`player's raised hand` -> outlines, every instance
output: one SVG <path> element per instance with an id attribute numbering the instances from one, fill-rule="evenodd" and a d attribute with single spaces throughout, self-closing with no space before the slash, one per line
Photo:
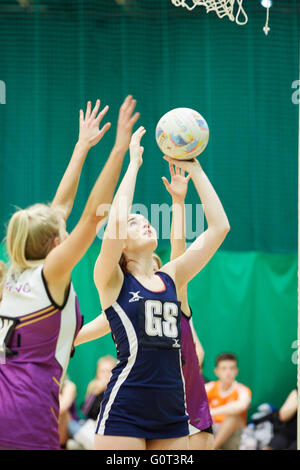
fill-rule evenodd
<path id="1" fill-rule="evenodd" d="M 132 135 L 130 143 L 130 162 L 137 162 L 139 167 L 142 163 L 143 162 L 142 157 L 144 149 L 140 144 L 141 139 L 146 132 L 145 128 L 141 125 L 133 135 Z"/>
<path id="2" fill-rule="evenodd" d="M 107 131 L 111 126 L 110 122 L 106 123 L 100 130 L 99 128 L 100 124 L 103 118 L 107 112 L 109 108 L 107 105 L 98 113 L 100 106 L 100 100 L 98 99 L 94 108 L 91 111 L 91 101 L 88 101 L 86 109 L 85 116 L 83 110 L 80 110 L 79 127 L 79 136 L 78 141 L 82 143 L 90 148 L 98 143 L 102 138 Z"/>
<path id="3" fill-rule="evenodd" d="M 177 166 L 174 168 L 173 164 L 169 162 L 169 166 L 171 178 L 171 182 L 169 183 L 166 177 L 162 177 L 162 180 L 168 192 L 169 192 L 173 199 L 177 199 L 184 200 L 187 192 L 188 182 L 191 177 L 190 173 L 185 177 L 185 170 L 181 169 Z"/>
<path id="4" fill-rule="evenodd" d="M 120 108 L 118 119 L 115 146 L 118 149 L 126 152 L 128 150 L 131 139 L 133 126 L 137 121 L 140 116 L 139 112 L 133 113 L 136 105 L 136 100 L 129 94 L 124 101 Z"/>

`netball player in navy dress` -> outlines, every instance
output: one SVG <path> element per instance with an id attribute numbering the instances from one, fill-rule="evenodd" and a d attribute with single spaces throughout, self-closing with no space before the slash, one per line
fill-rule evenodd
<path id="1" fill-rule="evenodd" d="M 140 114 L 132 114 L 136 102 L 129 95 L 120 109 L 115 145 L 91 193 L 78 223 L 69 236 L 66 231 L 65 222 L 72 208 L 83 164 L 90 148 L 98 143 L 111 124 L 106 124 L 99 130 L 99 125 L 109 107 L 105 107 L 99 114 L 100 101 L 98 100 L 93 110 L 89 101 L 85 115 L 81 110 L 79 138 L 70 162 L 51 205 L 37 204 L 15 213 L 9 221 L 6 242 L 11 264 L 6 279 L 0 311 L 0 448 L 27 449 L 59 449 L 58 421 L 59 409 L 59 390 L 69 361 L 74 339 L 82 323 L 77 297 L 71 282 L 71 271 L 83 256 L 95 238 L 97 225 L 105 221 L 105 212 L 97 217 L 96 212 L 99 204 L 110 204 L 130 140 L 132 127 Z"/>
<path id="2" fill-rule="evenodd" d="M 116 344 L 118 363 L 114 369 L 102 402 L 96 431 L 95 449 L 162 449 L 188 449 L 188 417 L 186 413 L 180 350 L 180 307 L 176 292 L 190 281 L 206 264 L 221 244 L 230 228 L 225 212 L 211 184 L 197 161 L 190 162 L 189 171 L 205 209 L 208 227 L 181 256 L 168 263 L 157 274 L 153 272 L 153 253 L 157 245 L 156 231 L 142 215 L 129 213 L 133 198 L 137 175 L 142 162 L 143 149 L 139 142 L 146 131 L 141 126 L 132 137 L 130 147 L 130 162 L 112 205 L 99 256 L 95 264 L 94 279 L 99 292 L 100 300 Z M 122 271 L 119 263 L 121 258 L 125 260 Z"/>

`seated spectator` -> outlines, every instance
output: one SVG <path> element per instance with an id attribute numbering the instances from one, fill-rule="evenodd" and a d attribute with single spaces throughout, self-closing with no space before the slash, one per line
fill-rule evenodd
<path id="1" fill-rule="evenodd" d="M 85 401 L 82 407 L 82 411 L 86 417 L 96 420 L 98 416 L 103 395 L 111 376 L 111 370 L 115 367 L 116 363 L 116 359 L 110 355 L 102 357 L 98 360 L 97 365 L 96 376 L 88 385 L 85 398 Z"/>
<path id="2" fill-rule="evenodd" d="M 247 420 L 247 411 L 251 402 L 251 392 L 249 388 L 235 380 L 238 373 L 237 363 L 237 359 L 235 355 L 230 353 L 224 353 L 217 356 L 216 363 L 215 374 L 219 380 L 209 382 L 205 384 L 210 408 L 211 415 L 213 419 L 213 427 L 215 435 L 215 449 L 232 450 L 237 450 L 239 446 L 242 429 L 246 426 Z"/>
<path id="3" fill-rule="evenodd" d="M 288 396 L 286 400 L 280 409 L 278 413 L 278 419 L 274 423 L 273 436 L 269 444 L 263 450 L 297 450 L 297 414 L 298 398 L 298 394 L 295 388 Z"/>
<path id="4" fill-rule="evenodd" d="M 68 431 L 71 438 L 67 443 L 67 450 L 75 450 L 84 449 L 89 450 L 93 449 L 94 435 L 101 402 L 108 383 L 110 379 L 112 370 L 115 366 L 117 361 L 113 356 L 107 355 L 98 360 L 97 365 L 96 376 L 88 385 L 84 403 L 81 409 L 87 420 L 73 420 L 68 423 Z"/>
<path id="5" fill-rule="evenodd" d="M 68 430 L 68 423 L 72 420 L 78 420 L 79 418 L 76 412 L 75 401 L 77 393 L 76 385 L 67 378 L 66 378 L 63 383 L 59 396 L 59 403 L 60 407 L 59 416 L 58 429 L 59 427 L 60 444 L 63 449 L 67 441 L 70 437 Z"/>

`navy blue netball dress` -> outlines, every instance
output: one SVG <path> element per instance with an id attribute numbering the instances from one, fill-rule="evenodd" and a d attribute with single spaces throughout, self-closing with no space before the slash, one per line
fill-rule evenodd
<path id="1" fill-rule="evenodd" d="M 188 417 L 186 413 L 184 385 L 181 367 L 180 342 L 181 333 L 180 324 L 181 317 L 180 304 L 177 299 L 175 284 L 169 275 L 162 272 L 157 272 L 164 284 L 164 288 L 160 291 L 151 291 L 142 286 L 136 278 L 129 273 L 125 273 L 123 285 L 117 300 L 105 311 L 116 346 L 118 363 L 114 368 L 101 405 L 96 432 L 101 435 L 129 436 L 150 439 L 157 439 L 181 437 L 189 434 L 188 425 Z"/>

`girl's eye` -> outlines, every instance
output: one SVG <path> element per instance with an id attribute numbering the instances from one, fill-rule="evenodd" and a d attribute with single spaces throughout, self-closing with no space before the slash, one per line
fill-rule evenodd
<path id="1" fill-rule="evenodd" d="M 136 221 L 132 221 L 131 220 L 130 225 L 136 224 Z"/>

